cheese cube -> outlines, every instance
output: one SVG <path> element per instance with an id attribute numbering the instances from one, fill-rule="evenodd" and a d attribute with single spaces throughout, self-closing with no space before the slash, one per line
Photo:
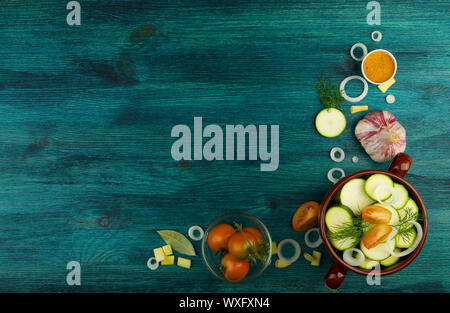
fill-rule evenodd
<path id="1" fill-rule="evenodd" d="M 277 245 L 275 241 L 273 241 L 272 244 L 272 255 L 278 254 L 277 253 Z"/>
<path id="2" fill-rule="evenodd" d="M 170 244 L 163 246 L 162 248 L 165 255 L 168 256 L 173 254 L 172 248 Z"/>
<path id="3" fill-rule="evenodd" d="M 277 259 L 275 263 L 275 267 L 278 268 L 283 268 L 287 267 L 291 265 L 292 264 L 284 262 L 280 259 Z"/>
<path id="4" fill-rule="evenodd" d="M 173 255 L 169 255 L 171 256 L 166 256 L 166 258 L 165 259 L 161 261 L 161 265 L 174 265 L 175 256 Z"/>
<path id="5" fill-rule="evenodd" d="M 368 110 L 368 106 L 366 105 L 355 105 L 350 107 L 350 113 L 353 114 L 359 112 L 366 111 Z"/>
<path id="6" fill-rule="evenodd" d="M 162 248 L 155 248 L 154 250 L 153 248 L 154 255 L 157 262 L 160 262 L 166 258 L 164 257 L 166 257 Z"/>
<path id="7" fill-rule="evenodd" d="M 383 84 L 381 84 L 377 86 L 380 91 L 384 93 L 396 82 L 394 78 L 393 78 L 387 82 Z"/>
<path id="8" fill-rule="evenodd" d="M 311 265 L 315 266 L 319 266 L 320 264 L 322 253 L 318 251 L 313 251 L 313 259 L 311 263 Z"/>
<path id="9" fill-rule="evenodd" d="M 190 269 L 191 265 L 191 260 L 186 258 L 180 257 L 178 257 L 177 261 L 177 265 L 184 268 Z"/>

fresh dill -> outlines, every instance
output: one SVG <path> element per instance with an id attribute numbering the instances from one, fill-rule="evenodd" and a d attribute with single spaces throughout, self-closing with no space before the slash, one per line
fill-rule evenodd
<path id="1" fill-rule="evenodd" d="M 424 220 L 425 216 L 416 212 L 415 212 L 410 208 L 406 208 L 405 210 L 405 214 L 403 214 L 399 217 L 399 221 L 397 224 L 393 226 L 397 231 L 397 236 L 399 236 L 405 241 L 410 241 L 415 232 L 414 233 L 414 228 L 410 221 L 415 221 Z"/>
<path id="2" fill-rule="evenodd" d="M 328 81 L 330 80 L 322 73 L 318 80 L 316 87 L 318 93 L 319 101 L 323 104 L 325 108 L 335 108 L 342 111 L 342 103 L 344 99 L 337 85 Z"/>
<path id="3" fill-rule="evenodd" d="M 353 217 L 351 221 L 343 223 L 331 230 L 328 234 L 328 238 L 332 240 L 343 240 L 351 238 L 353 240 L 361 240 L 372 224 L 364 220 L 360 217 Z M 391 226 L 397 230 L 397 236 L 400 236 L 406 241 L 410 240 L 410 236 L 413 236 L 414 232 L 413 226 L 410 221 L 424 220 L 425 216 L 416 212 L 409 208 L 405 208 L 405 214 L 402 214 L 399 218 L 399 222 L 395 225 Z"/>

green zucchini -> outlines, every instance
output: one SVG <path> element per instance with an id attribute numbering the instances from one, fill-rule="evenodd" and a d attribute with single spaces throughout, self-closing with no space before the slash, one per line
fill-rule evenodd
<path id="1" fill-rule="evenodd" d="M 407 248 L 411 247 L 415 240 L 417 235 L 416 229 L 415 228 L 411 228 L 406 232 L 395 236 L 396 243 L 396 247 L 399 248 Z"/>
<path id="2" fill-rule="evenodd" d="M 375 191 L 379 186 L 384 185 L 388 185 L 394 187 L 394 183 L 390 177 L 384 174 L 372 174 L 367 180 L 365 184 L 365 191 L 369 197 L 373 199 L 373 200 L 377 200 L 377 198 L 382 201 L 387 200 L 390 196 L 391 198 L 391 193 L 389 190 L 383 189 L 379 191 L 378 195 L 375 195 Z"/>
<path id="3" fill-rule="evenodd" d="M 333 206 L 327 210 L 325 217 L 325 223 L 328 229 L 332 232 L 334 232 L 339 229 L 346 224 L 353 223 L 353 216 L 352 212 L 348 209 L 342 206 Z"/>
<path id="4" fill-rule="evenodd" d="M 389 257 L 390 253 L 387 247 L 388 242 L 386 241 L 385 241 L 370 249 L 367 249 L 364 245 L 362 240 L 361 239 L 360 248 L 362 252 L 363 252 L 366 257 L 372 260 L 379 261 L 383 260 Z M 393 237 L 389 242 L 390 245 L 393 250 L 395 247 L 395 240 Z"/>
<path id="5" fill-rule="evenodd" d="M 394 190 L 397 192 L 398 196 L 398 200 L 394 203 L 390 204 L 393 205 L 391 206 L 398 210 L 404 207 L 406 204 L 409 198 L 409 194 L 407 190 L 403 185 L 396 183 L 394 183 Z M 389 200 L 385 201 L 389 203 Z"/>
<path id="6" fill-rule="evenodd" d="M 406 214 L 411 215 L 415 215 L 415 218 L 411 220 L 417 221 L 418 219 L 419 209 L 416 203 L 413 199 L 409 198 L 409 199 L 403 208 L 399 210 L 398 211 L 400 219 L 404 219 L 406 215 Z M 405 226 L 405 229 L 409 229 L 414 227 L 414 225 L 410 223 Z"/>
<path id="7" fill-rule="evenodd" d="M 381 261 L 380 264 L 387 267 L 391 266 L 398 262 L 398 261 L 400 258 L 392 255 L 387 258 Z M 394 252 L 398 253 L 402 251 L 401 250 L 395 247 Z"/>
<path id="8" fill-rule="evenodd" d="M 365 179 L 359 178 L 355 178 L 346 183 L 342 188 L 340 194 L 340 200 L 342 204 L 350 208 L 355 216 L 360 216 L 363 209 L 374 202 L 366 193 L 364 188 L 366 183 Z"/>
<path id="9" fill-rule="evenodd" d="M 327 108 L 320 111 L 317 115 L 315 119 L 315 125 L 317 130 L 322 136 L 330 138 L 339 136 L 345 129 L 346 125 L 346 119 L 344 115 L 340 110 L 333 108 Z"/>

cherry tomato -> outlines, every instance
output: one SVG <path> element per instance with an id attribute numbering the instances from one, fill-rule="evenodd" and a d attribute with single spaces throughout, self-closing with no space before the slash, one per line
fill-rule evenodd
<path id="1" fill-rule="evenodd" d="M 229 238 L 228 243 L 228 250 L 231 255 L 238 259 L 243 259 L 247 258 L 250 253 L 255 250 L 257 244 L 257 240 L 255 236 L 249 232 L 241 231 L 237 231 Z"/>
<path id="2" fill-rule="evenodd" d="M 216 226 L 209 232 L 208 239 L 208 244 L 211 249 L 215 252 L 217 252 L 220 248 L 227 249 L 228 245 L 228 241 L 230 237 L 234 234 L 235 230 L 234 229 L 231 225 L 227 224 L 220 224 Z"/>
<path id="3" fill-rule="evenodd" d="M 242 230 L 245 232 L 251 233 L 254 237 L 255 236 L 257 244 L 260 245 L 264 243 L 264 238 L 260 231 L 257 229 L 253 227 L 244 227 Z"/>
<path id="4" fill-rule="evenodd" d="M 234 257 L 229 253 L 227 253 L 223 258 L 221 262 L 221 263 L 223 267 L 223 272 L 226 279 L 230 281 L 237 281 L 243 279 L 247 274 L 249 270 L 249 263 L 245 260 L 241 260 L 237 259 Z"/>
<path id="5" fill-rule="evenodd" d="M 370 249 L 376 246 L 382 242 L 387 239 L 392 230 L 392 227 L 388 225 L 384 224 L 375 224 L 365 235 L 363 238 L 363 242 L 364 246 L 368 249 Z"/>
<path id="6" fill-rule="evenodd" d="M 362 214 L 362 218 L 366 221 L 373 224 L 388 224 L 391 218 L 392 214 L 392 212 L 385 208 L 380 206 L 374 205 L 370 205 L 363 209 Z"/>
<path id="7" fill-rule="evenodd" d="M 294 215 L 292 219 L 292 226 L 296 231 L 301 232 L 308 230 L 314 226 L 318 223 L 318 219 L 320 212 L 320 204 L 314 201 L 308 201 L 310 202 L 303 203 L 297 210 Z"/>

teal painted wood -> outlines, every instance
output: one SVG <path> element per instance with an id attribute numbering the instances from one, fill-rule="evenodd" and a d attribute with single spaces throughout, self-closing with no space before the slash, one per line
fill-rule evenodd
<path id="1" fill-rule="evenodd" d="M 430 218 L 429 236 L 421 254 L 409 267 L 395 275 L 383 278 L 381 286 L 368 287 L 364 277 L 349 273 L 340 292 L 428 291 L 448 291 L 450 284 L 448 265 L 450 260 L 448 198 L 450 181 L 449 138 L 449 1 L 382 2 L 382 26 L 376 27 L 366 25 L 366 1 L 131 1 L 82 1 L 82 26 L 70 28 L 66 23 L 65 1 L 39 1 L 1 2 L 0 8 L 0 291 L 19 292 L 37 291 L 58 292 L 116 291 L 129 292 L 246 292 L 328 292 L 322 281 L 332 259 L 326 252 L 320 267 L 312 267 L 302 260 L 285 269 L 269 268 L 258 280 L 238 286 L 219 281 L 209 273 L 199 257 L 194 257 L 191 271 L 172 266 L 149 272 L 145 264 L 153 249 L 163 243 L 154 230 L 171 229 L 186 233 L 190 225 L 207 226 L 216 216 L 238 210 L 256 215 L 266 223 L 276 241 L 290 237 L 298 240 L 307 252 L 302 235 L 290 229 L 290 219 L 297 206 L 307 200 L 322 198 L 331 185 L 326 178 L 327 170 L 337 165 L 329 159 L 329 150 L 336 145 L 344 148 L 348 156 L 341 165 L 347 173 L 368 168 L 386 168 L 388 164 L 374 164 L 353 136 L 354 126 L 364 113 L 349 115 L 349 104 L 344 104 L 349 126 L 339 138 L 331 139 L 320 137 L 314 129 L 313 120 L 320 107 L 314 87 L 316 77 L 323 71 L 336 81 L 358 72 L 358 65 L 347 54 L 352 44 L 363 41 L 370 49 L 381 47 L 393 52 L 398 61 L 397 83 L 389 90 L 398 100 L 389 106 L 374 86 L 369 86 L 369 94 L 363 101 L 371 110 L 388 109 L 406 127 L 408 139 L 407 151 L 415 162 L 407 177 L 421 193 L 428 207 Z M 280 124 L 280 168 L 275 172 L 259 172 L 259 161 L 197 161 L 179 163 L 170 159 L 171 127 L 181 123 L 192 125 L 194 116 L 202 116 L 205 124 Z M 66 263 L 72 260 L 80 261 L 82 269 L 82 286 L 69 288 L 66 283 Z M 383 40 L 376 44 L 370 40 L 370 32 L 376 29 L 383 31 Z M 350 161 L 353 154 L 361 159 L 356 165 Z"/>

